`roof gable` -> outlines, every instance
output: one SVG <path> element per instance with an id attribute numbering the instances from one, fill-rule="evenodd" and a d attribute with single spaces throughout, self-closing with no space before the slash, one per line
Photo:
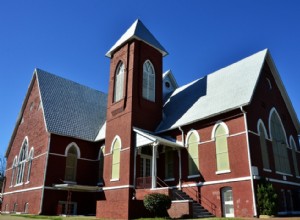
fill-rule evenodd
<path id="1" fill-rule="evenodd" d="M 47 131 L 51 133 L 78 138 L 85 140 L 91 141 L 95 140 L 100 129 L 103 125 L 105 123 L 106 115 L 107 95 L 101 92 L 49 73 L 40 69 L 36 69 L 35 72 L 40 91 Z"/>
<path id="2" fill-rule="evenodd" d="M 121 37 L 111 48 L 106 54 L 107 57 L 111 57 L 114 52 L 121 46 L 125 43 L 129 41 L 129 40 L 136 39 L 140 40 L 146 43 L 155 48 L 161 52 L 164 57 L 168 54 L 166 50 L 164 48 L 152 34 L 138 18 L 131 26 Z"/>

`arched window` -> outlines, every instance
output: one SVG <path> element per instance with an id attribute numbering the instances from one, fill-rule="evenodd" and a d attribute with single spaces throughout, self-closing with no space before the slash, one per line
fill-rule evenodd
<path id="1" fill-rule="evenodd" d="M 80 154 L 79 155 L 79 150 L 78 146 L 73 143 L 69 145 L 66 150 L 67 152 L 66 164 L 65 173 L 65 181 L 76 182 L 77 164 L 77 160 Z"/>
<path id="2" fill-rule="evenodd" d="M 99 165 L 98 180 L 98 185 L 103 185 L 103 174 L 104 158 L 104 146 L 100 148 L 99 155 Z"/>
<path id="3" fill-rule="evenodd" d="M 297 149 L 296 144 L 293 137 L 291 135 L 290 137 L 290 144 L 292 151 L 293 162 L 295 174 L 297 176 L 299 176 L 299 171 L 296 152 Z"/>
<path id="4" fill-rule="evenodd" d="M 13 212 L 17 212 L 18 208 L 18 204 L 16 203 L 14 203 L 13 210 Z"/>
<path id="5" fill-rule="evenodd" d="M 28 213 L 29 203 L 27 201 L 24 205 L 24 213 L 27 214 Z"/>
<path id="6" fill-rule="evenodd" d="M 196 131 L 192 131 L 188 133 L 187 138 L 187 144 L 189 160 L 189 167 L 188 165 L 189 171 L 189 176 L 198 175 L 199 175 L 199 159 L 198 150 L 199 136 L 197 132 Z"/>
<path id="7" fill-rule="evenodd" d="M 27 178 L 27 182 L 31 181 L 30 180 L 30 176 L 31 172 L 32 162 L 34 154 L 34 148 L 32 147 L 29 153 L 28 158 L 28 163 Z"/>
<path id="8" fill-rule="evenodd" d="M 17 160 L 17 156 L 15 156 L 12 167 L 11 183 L 10 185 L 13 186 L 14 182 L 15 172 L 18 164 Z"/>
<path id="9" fill-rule="evenodd" d="M 155 101 L 155 73 L 154 68 L 152 64 L 148 59 L 143 65 L 143 98 L 144 98 L 151 101 Z"/>
<path id="10" fill-rule="evenodd" d="M 17 168 L 18 166 L 17 173 L 16 184 L 19 184 L 23 182 L 23 179 L 25 167 L 27 157 L 28 149 L 28 143 L 27 139 L 25 139 L 20 150 L 18 163 Z"/>
<path id="11" fill-rule="evenodd" d="M 113 142 L 112 145 L 112 176 L 112 180 L 119 180 L 120 176 L 120 155 L 121 145 L 121 141 L 119 137 L 116 137 Z"/>
<path id="12" fill-rule="evenodd" d="M 270 168 L 269 162 L 268 149 L 266 139 L 268 137 L 266 131 L 265 127 L 262 121 L 260 119 L 258 122 L 258 132 L 260 136 L 260 141 L 261 153 L 263 162 L 263 166 L 264 168 L 269 170 Z"/>
<path id="13" fill-rule="evenodd" d="M 123 96 L 124 88 L 124 77 L 125 67 L 123 63 L 121 62 L 120 62 L 117 68 L 117 70 L 115 74 L 114 91 L 114 100 L 112 101 L 116 102 L 122 99 L 124 95 Z"/>
<path id="14" fill-rule="evenodd" d="M 227 127 L 225 123 L 221 122 L 221 123 L 216 124 L 213 130 L 214 140 L 215 138 L 216 152 L 216 157 L 217 169 L 217 173 L 220 172 L 220 173 L 230 171 L 230 167 L 228 150 L 228 146 L 227 139 L 229 132 Z"/>
<path id="15" fill-rule="evenodd" d="M 269 122 L 270 131 L 270 135 L 272 140 L 272 144 L 274 156 L 275 164 L 276 171 L 277 171 L 289 174 L 291 173 L 290 168 L 287 149 L 288 145 L 287 143 L 286 134 L 280 118 L 276 110 L 273 108 L 270 113 Z"/>

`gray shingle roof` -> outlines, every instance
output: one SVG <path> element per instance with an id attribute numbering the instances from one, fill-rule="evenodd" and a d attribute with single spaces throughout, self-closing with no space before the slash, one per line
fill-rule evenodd
<path id="1" fill-rule="evenodd" d="M 204 77 L 196 80 L 175 90 L 166 102 L 165 102 L 163 110 L 164 119 L 158 127 L 157 132 L 175 128 L 230 110 L 250 103 L 256 84 L 267 54 L 268 50 L 264 50 L 226 67 Z"/>
<path id="2" fill-rule="evenodd" d="M 161 52 L 164 57 L 168 54 L 166 50 L 145 26 L 138 18 L 131 26 L 121 37 L 111 48 L 106 54 L 107 57 L 111 57 L 115 50 L 121 46 L 126 42 L 127 42 L 132 39 L 137 39 L 142 41 L 150 45 L 155 48 Z"/>
<path id="3" fill-rule="evenodd" d="M 82 139 L 90 141 L 94 141 L 100 129 L 105 122 L 106 118 L 107 95 L 101 92 L 49 73 L 36 68 L 35 72 L 40 90 L 45 119 L 48 132 Z"/>

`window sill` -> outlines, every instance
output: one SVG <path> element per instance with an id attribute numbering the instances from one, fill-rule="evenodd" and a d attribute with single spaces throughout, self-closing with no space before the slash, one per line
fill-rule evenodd
<path id="1" fill-rule="evenodd" d="M 74 181 L 62 181 L 66 184 L 74 184 L 74 185 L 78 183 Z"/>
<path id="2" fill-rule="evenodd" d="M 264 168 L 263 167 L 263 171 L 268 172 L 270 172 L 271 174 L 272 170 Z"/>
<path id="3" fill-rule="evenodd" d="M 169 179 L 165 179 L 163 180 L 167 182 L 170 181 L 174 181 L 176 179 L 174 178 L 167 178 Z"/>
<path id="4" fill-rule="evenodd" d="M 121 179 L 117 178 L 119 179 L 112 179 L 109 181 L 114 182 L 119 181 Z"/>
<path id="5" fill-rule="evenodd" d="M 19 183 L 13 186 L 16 187 L 23 185 L 23 182 Z"/>
<path id="6" fill-rule="evenodd" d="M 300 179 L 300 176 L 296 176 L 297 179 Z"/>
<path id="7" fill-rule="evenodd" d="M 288 176 L 292 177 L 293 175 L 287 173 L 279 172 L 281 171 L 276 171 L 276 174 L 287 176 Z"/>
<path id="8" fill-rule="evenodd" d="M 30 182 L 31 181 L 27 181 L 26 183 L 25 181 L 25 184 L 29 184 Z"/>
<path id="9" fill-rule="evenodd" d="M 200 174 L 196 174 L 198 175 L 190 175 L 186 178 L 190 179 L 200 177 Z"/>
<path id="10" fill-rule="evenodd" d="M 230 170 L 224 170 L 220 171 L 216 171 L 216 173 L 217 175 L 222 174 L 230 173 L 232 171 Z"/>

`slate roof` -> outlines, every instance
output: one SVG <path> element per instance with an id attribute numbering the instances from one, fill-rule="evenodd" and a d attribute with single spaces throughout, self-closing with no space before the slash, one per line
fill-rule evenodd
<path id="1" fill-rule="evenodd" d="M 71 137 L 79 138 L 84 140 L 93 141 L 95 140 L 101 128 L 105 122 L 106 118 L 107 95 L 101 92 L 49 73 L 40 69 L 36 69 L 35 71 L 40 91 L 44 114 L 46 125 L 48 132 Z"/>
<path id="2" fill-rule="evenodd" d="M 116 50 L 126 42 L 133 39 L 137 39 L 142 41 L 146 43 L 155 48 L 161 52 L 163 56 L 166 56 L 168 53 L 165 49 L 159 42 L 145 26 L 138 18 L 131 26 L 121 37 L 111 48 L 106 54 L 107 57 L 111 57 L 115 50 Z"/>
<path id="3" fill-rule="evenodd" d="M 217 114 L 249 104 L 251 100 L 258 78 L 266 58 L 268 52 L 267 50 L 263 50 L 238 62 L 221 69 L 202 78 L 196 80 L 175 90 L 165 103 L 163 109 L 164 119 L 156 130 L 159 132 L 179 127 Z"/>

